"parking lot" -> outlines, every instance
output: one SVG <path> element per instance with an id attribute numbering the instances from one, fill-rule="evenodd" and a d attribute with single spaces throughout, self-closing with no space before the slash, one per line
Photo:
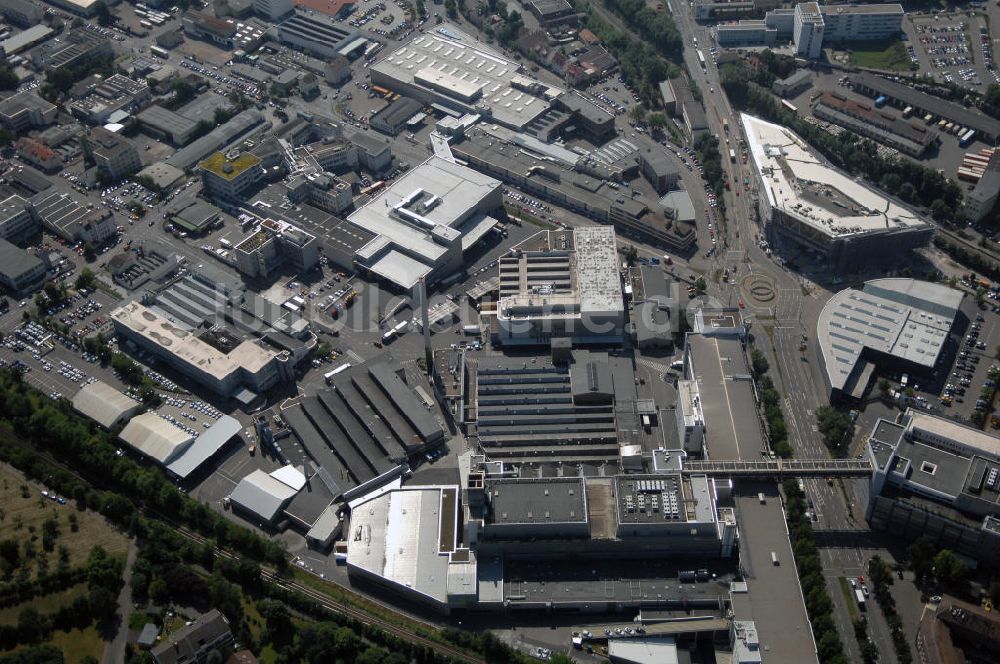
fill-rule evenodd
<path id="1" fill-rule="evenodd" d="M 911 61 L 923 70 L 941 81 L 974 88 L 1000 81 L 1000 73 L 993 68 L 992 53 L 988 25 L 981 13 L 972 12 L 908 15 L 909 19 L 903 23 L 908 39 L 906 45 Z"/>

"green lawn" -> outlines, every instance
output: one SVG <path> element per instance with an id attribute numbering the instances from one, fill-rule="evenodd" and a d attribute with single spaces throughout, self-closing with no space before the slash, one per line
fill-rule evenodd
<path id="1" fill-rule="evenodd" d="M 892 71 L 910 71 L 913 67 L 905 45 L 901 40 L 884 40 L 882 41 L 868 41 L 850 42 L 834 50 L 841 51 L 847 51 L 850 55 L 851 62 L 854 66 Z"/>
<path id="2" fill-rule="evenodd" d="M 69 632 L 54 631 L 50 643 L 58 648 L 63 652 L 65 661 L 70 664 L 78 662 L 84 657 L 88 655 L 102 661 L 105 644 L 94 625 L 82 630 L 73 630 Z"/>

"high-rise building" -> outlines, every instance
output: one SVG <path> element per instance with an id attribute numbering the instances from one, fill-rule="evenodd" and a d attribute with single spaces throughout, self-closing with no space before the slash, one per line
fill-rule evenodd
<path id="1" fill-rule="evenodd" d="M 267 19 L 273 21 L 277 20 L 292 12 L 295 5 L 294 0 L 253 0 L 253 7 L 255 12 Z"/>
<path id="2" fill-rule="evenodd" d="M 793 29 L 793 40 L 797 55 L 812 59 L 818 58 L 821 53 L 825 29 L 823 16 L 816 1 L 796 4 Z"/>

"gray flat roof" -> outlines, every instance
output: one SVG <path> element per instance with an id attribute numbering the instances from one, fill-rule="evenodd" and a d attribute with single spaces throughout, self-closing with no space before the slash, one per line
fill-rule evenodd
<path id="1" fill-rule="evenodd" d="M 588 519 L 584 477 L 572 478 L 526 479 L 505 479 L 487 480 L 485 484 L 487 500 L 491 507 L 489 522 L 502 525 L 519 524 L 585 523 Z"/>
<path id="2" fill-rule="evenodd" d="M 368 370 L 370 376 L 374 379 L 394 405 L 414 428 L 425 443 L 433 442 L 440 439 L 444 435 L 441 426 L 433 415 L 417 397 L 413 390 L 398 375 L 395 368 L 386 361 L 373 363 Z"/>
<path id="3" fill-rule="evenodd" d="M 963 294 L 945 285 L 908 279 L 879 279 L 867 283 L 862 290 L 846 289 L 835 294 L 823 308 L 817 322 L 817 339 L 822 353 L 828 381 L 832 389 L 843 390 L 848 384 L 867 351 L 890 356 L 928 368 L 934 367 L 945 345 Z"/>
<path id="4" fill-rule="evenodd" d="M 171 134 L 184 134 L 193 131 L 198 122 L 159 105 L 152 105 L 136 116 L 139 121 L 149 125 L 160 131 Z"/>
<path id="5" fill-rule="evenodd" d="M 900 101 L 901 103 L 913 106 L 922 111 L 946 118 L 994 138 L 1000 136 L 1000 121 L 989 117 L 977 111 L 968 109 L 961 105 L 921 92 L 902 84 L 865 72 L 853 72 L 850 76 L 852 85 L 866 88 Z"/>
<path id="6" fill-rule="evenodd" d="M 25 250 L 20 248 L 6 240 L 0 238 L 0 270 L 5 274 L 13 277 L 17 277 L 42 265 L 41 259 Z"/>

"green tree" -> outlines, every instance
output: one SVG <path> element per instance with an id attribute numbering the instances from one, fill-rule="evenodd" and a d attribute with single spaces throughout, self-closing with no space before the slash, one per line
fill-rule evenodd
<path id="1" fill-rule="evenodd" d="M 765 355 L 760 350 L 755 347 L 751 347 L 751 367 L 752 371 L 755 376 L 762 376 L 769 371 L 769 363 Z"/>
<path id="2" fill-rule="evenodd" d="M 816 410 L 816 419 L 819 430 L 823 435 L 826 446 L 832 450 L 839 449 L 853 425 L 849 414 L 835 409 L 830 406 L 822 406 Z"/>
<path id="3" fill-rule="evenodd" d="M 102 26 L 108 27 L 113 23 L 114 19 L 106 3 L 102 0 L 97 0 L 93 7 L 98 23 Z"/>
<path id="4" fill-rule="evenodd" d="M 699 277 L 694 284 L 696 293 L 698 295 L 704 294 L 707 290 L 707 283 L 704 277 Z"/>
<path id="5" fill-rule="evenodd" d="M 969 571 L 967 565 L 961 560 L 949 549 L 942 549 L 933 557 L 933 565 L 937 576 L 945 585 L 954 590 L 962 590 L 967 580 Z"/>
<path id="6" fill-rule="evenodd" d="M 91 288 L 96 285 L 96 276 L 91 269 L 84 267 L 81 271 L 76 280 L 75 285 L 76 289 Z"/>
<path id="7" fill-rule="evenodd" d="M 84 243 L 83 251 L 85 259 L 89 261 L 93 261 L 97 254 L 96 249 L 93 244 L 88 241 Z"/>

